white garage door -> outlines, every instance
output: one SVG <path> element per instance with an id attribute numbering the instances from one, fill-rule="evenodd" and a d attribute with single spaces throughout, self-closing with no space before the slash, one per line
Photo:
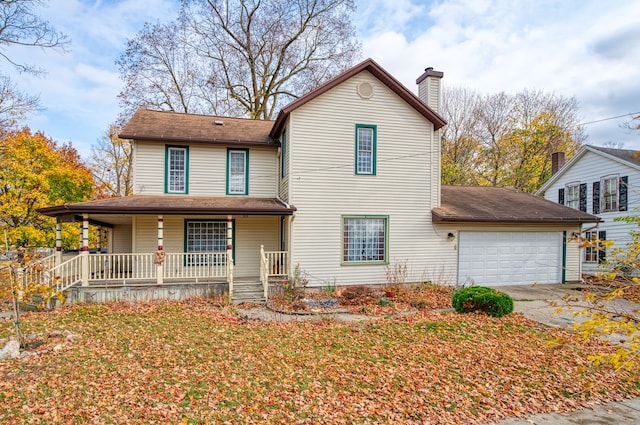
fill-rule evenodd
<path id="1" fill-rule="evenodd" d="M 563 249 L 562 232 L 485 232 L 459 231 L 458 283 L 472 283 L 486 286 L 543 283 L 562 283 Z"/>

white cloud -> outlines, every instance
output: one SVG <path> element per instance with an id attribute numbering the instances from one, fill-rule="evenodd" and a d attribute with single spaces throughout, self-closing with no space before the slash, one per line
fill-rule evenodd
<path id="1" fill-rule="evenodd" d="M 600 1 L 538 1 L 516 2 L 508 0 L 443 0 L 426 5 L 422 12 L 429 24 L 416 33 L 414 29 L 373 32 L 363 40 L 364 56 L 373 58 L 410 88 L 414 89 L 415 79 L 427 65 L 445 73 L 444 84 L 469 87 L 479 91 L 493 93 L 501 91 L 514 92 L 524 89 L 541 89 L 569 97 L 575 96 L 581 104 L 581 115 L 589 121 L 640 111 L 640 66 L 640 32 L 637 22 L 640 11 L 640 2 L 630 1 L 609 2 L 605 8 Z M 640 148 L 640 136 L 621 130 L 617 125 L 626 119 L 605 122 L 608 132 L 595 128 L 588 143 L 600 144 L 610 140 L 623 140 L 629 148 Z M 419 21 L 406 21 L 419 26 Z M 592 127 L 586 126 L 588 134 Z"/>

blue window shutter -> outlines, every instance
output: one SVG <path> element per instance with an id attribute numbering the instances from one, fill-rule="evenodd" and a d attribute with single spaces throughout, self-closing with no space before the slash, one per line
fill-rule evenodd
<path id="1" fill-rule="evenodd" d="M 593 185 L 593 203 L 592 207 L 593 211 L 593 214 L 599 214 L 600 210 L 600 182 L 594 182 Z"/>
<path id="2" fill-rule="evenodd" d="M 605 247 L 601 244 L 599 243 L 600 248 L 598 252 L 598 262 L 604 262 L 606 259 L 606 251 Z M 598 238 L 601 242 L 602 241 L 606 240 L 606 231 L 599 231 L 598 234 Z"/>
<path id="3" fill-rule="evenodd" d="M 628 183 L 628 176 L 624 176 L 619 178 L 619 211 L 627 211 L 627 205 Z"/>
<path id="4" fill-rule="evenodd" d="M 580 211 L 586 212 L 587 208 L 587 183 L 582 183 L 584 184 L 580 184 L 579 191 L 579 207 Z"/>
<path id="5" fill-rule="evenodd" d="M 564 198 L 565 190 L 566 189 L 562 188 L 558 190 L 558 203 L 564 205 Z"/>

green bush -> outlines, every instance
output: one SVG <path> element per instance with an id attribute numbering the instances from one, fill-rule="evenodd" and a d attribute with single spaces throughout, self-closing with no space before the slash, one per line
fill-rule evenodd
<path id="1" fill-rule="evenodd" d="M 452 306 L 457 312 L 462 313 L 481 311 L 492 317 L 500 317 L 510 314 L 513 310 L 513 301 L 509 295 L 498 291 L 492 288 L 477 286 L 460 289 L 453 294 L 452 299 Z"/>

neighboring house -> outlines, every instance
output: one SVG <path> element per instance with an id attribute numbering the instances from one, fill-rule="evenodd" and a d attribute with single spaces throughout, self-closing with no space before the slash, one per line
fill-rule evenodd
<path id="1" fill-rule="evenodd" d="M 613 220 L 619 217 L 637 215 L 637 210 L 640 205 L 640 198 L 636 189 L 640 180 L 640 158 L 638 151 L 607 148 L 585 145 L 565 164 L 563 153 L 556 156 L 559 166 L 557 170 L 538 192 L 547 199 L 578 210 L 596 215 L 602 219 L 601 223 L 591 228 L 583 229 L 583 238 L 613 241 L 612 248 L 622 248 L 631 241 L 630 231 L 637 230 L 637 225 Z M 606 260 L 606 249 L 595 246 L 584 249 L 582 255 L 582 273 L 593 274 L 603 269 L 598 266 Z"/>
<path id="2" fill-rule="evenodd" d="M 267 295 L 267 280 L 289 279 L 296 268 L 305 270 L 311 286 L 371 284 L 385 284 L 387 271 L 402 263 L 408 266 L 407 281 L 433 281 L 439 283 L 517 284 L 574 281 L 580 279 L 578 243 L 569 241 L 571 234 L 581 232 L 581 224 L 598 221 L 591 215 L 513 190 L 497 188 L 441 187 L 440 180 L 440 130 L 446 123 L 439 114 L 442 73 L 428 67 L 418 79 L 420 97 L 416 96 L 370 58 L 283 108 L 275 122 L 138 110 L 121 132 L 120 137 L 134 140 L 134 196 L 43 208 L 41 213 L 63 220 L 79 219 L 108 229 L 109 254 L 84 255 L 84 285 L 109 281 L 131 283 L 154 280 L 159 283 L 224 281 L 235 300 L 249 282 L 261 282 Z"/>

